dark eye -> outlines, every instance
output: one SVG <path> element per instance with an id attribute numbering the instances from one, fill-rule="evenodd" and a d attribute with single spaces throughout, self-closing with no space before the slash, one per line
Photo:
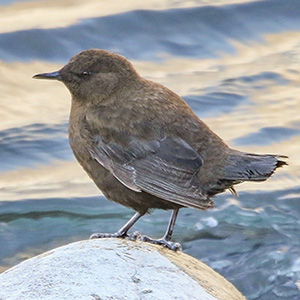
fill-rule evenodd
<path id="1" fill-rule="evenodd" d="M 86 78 L 90 76 L 91 74 L 91 72 L 85 71 L 81 73 L 82 77 Z"/>

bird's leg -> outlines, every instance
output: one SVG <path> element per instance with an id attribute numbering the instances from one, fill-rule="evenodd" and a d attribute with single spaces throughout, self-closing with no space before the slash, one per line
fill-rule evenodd
<path id="1" fill-rule="evenodd" d="M 111 233 L 95 233 L 90 236 L 90 239 L 101 238 L 126 238 L 133 239 L 133 240 L 137 239 L 140 234 L 136 232 L 130 235 L 128 235 L 128 230 L 145 214 L 143 213 L 136 212 L 134 215 L 122 228 L 115 233 L 109 234 Z"/>
<path id="2" fill-rule="evenodd" d="M 180 250 L 182 250 L 180 243 L 171 242 L 171 239 L 173 231 L 175 224 L 176 219 L 179 211 L 179 208 L 173 210 L 165 235 L 160 239 L 155 240 L 146 236 L 142 236 L 137 238 L 138 239 L 147 242 L 164 246 L 165 247 L 175 251 Z"/>
<path id="3" fill-rule="evenodd" d="M 176 221 L 179 210 L 180 209 L 174 209 L 171 215 L 167 229 L 166 233 L 165 234 L 162 239 L 163 240 L 167 241 L 168 242 L 170 241 L 172 236 L 175 224 L 175 220 Z"/>

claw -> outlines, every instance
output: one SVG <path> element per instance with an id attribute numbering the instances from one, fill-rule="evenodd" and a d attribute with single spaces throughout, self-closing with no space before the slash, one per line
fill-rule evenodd
<path id="1" fill-rule="evenodd" d="M 137 240 L 150 243 L 153 244 L 160 245 L 174 251 L 182 251 L 182 247 L 180 243 L 174 242 L 169 241 L 163 238 L 159 239 L 153 239 L 147 236 L 142 236 L 138 238 L 137 239 Z"/>
<path id="2" fill-rule="evenodd" d="M 140 240 L 142 236 L 140 232 L 136 231 L 130 234 L 122 232 L 110 233 L 95 233 L 90 236 L 90 239 L 103 238 L 120 238 L 127 239 L 135 241 L 136 240 Z"/>
<path id="3" fill-rule="evenodd" d="M 103 238 L 123 238 L 127 235 L 121 236 L 123 235 L 118 234 L 118 232 L 116 233 L 111 233 L 113 234 L 107 233 L 95 233 L 90 236 L 90 239 Z"/>

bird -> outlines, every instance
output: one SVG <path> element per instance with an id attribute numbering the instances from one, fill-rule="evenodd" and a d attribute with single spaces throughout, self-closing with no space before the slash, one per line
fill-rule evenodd
<path id="1" fill-rule="evenodd" d="M 245 153 L 231 148 L 199 118 L 181 97 L 163 85 L 143 78 L 126 58 L 118 54 L 103 49 L 87 49 L 72 57 L 69 62 L 58 71 L 36 74 L 32 78 L 58 80 L 66 86 L 72 97 L 68 132 L 70 145 L 77 160 L 96 185 L 108 199 L 135 210 L 133 217 L 120 229 L 114 233 L 93 233 L 90 238 L 114 237 L 140 240 L 160 245 L 176 251 L 182 249 L 180 244 L 172 241 L 172 235 L 179 209 L 188 207 L 203 210 L 214 207 L 212 197 L 226 190 L 236 194 L 234 186 L 245 181 L 264 181 L 270 177 L 278 167 L 287 166 L 285 155 Z M 173 210 L 166 232 L 162 238 L 154 239 L 137 232 L 129 234 L 131 228 L 145 213 L 149 213 L 154 209 Z"/>

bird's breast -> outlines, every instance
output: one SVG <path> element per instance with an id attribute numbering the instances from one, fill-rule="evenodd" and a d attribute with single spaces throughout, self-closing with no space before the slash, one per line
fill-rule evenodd
<path id="1" fill-rule="evenodd" d="M 69 143 L 74 154 L 76 158 L 82 166 L 86 160 L 90 159 L 91 155 L 89 150 L 91 146 L 90 132 L 89 131 L 86 127 L 84 120 L 85 119 L 84 114 L 80 114 L 72 115 L 71 113 L 69 123 L 69 128 L 68 132 L 69 136 Z"/>

